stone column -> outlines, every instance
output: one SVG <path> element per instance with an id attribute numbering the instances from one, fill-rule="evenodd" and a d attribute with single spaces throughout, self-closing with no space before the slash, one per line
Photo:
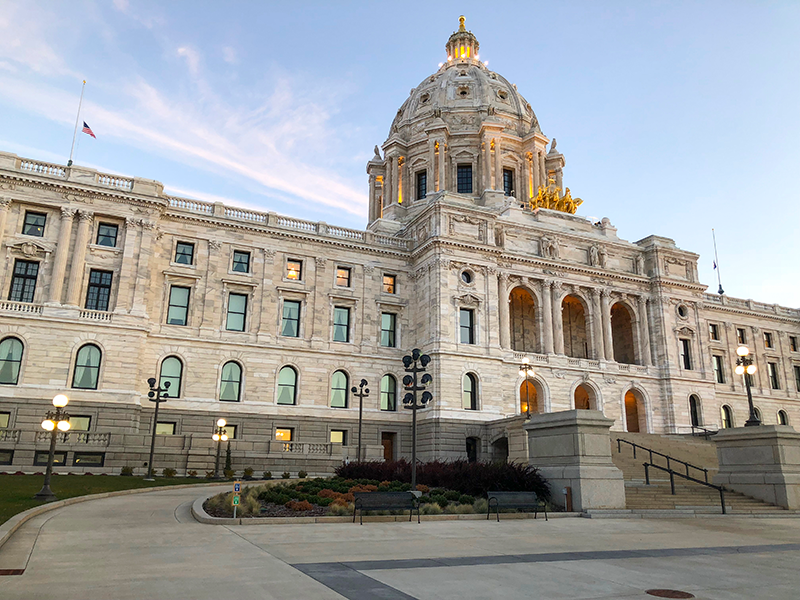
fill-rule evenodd
<path id="1" fill-rule="evenodd" d="M 7 219 L 8 211 L 11 201 L 9 198 L 0 198 L 0 248 L 2 245 L 2 241 L 4 237 Z"/>
<path id="2" fill-rule="evenodd" d="M 545 163 L 545 159 L 543 154 L 541 151 L 539 154 L 539 171 L 540 185 L 546 187 L 548 186 L 547 173 Z"/>
<path id="3" fill-rule="evenodd" d="M 436 154 L 435 145 L 435 141 L 429 139 L 429 159 L 426 168 L 426 182 L 427 190 L 426 194 L 429 194 L 435 191 L 435 160 Z M 418 190 L 414 199 L 419 195 Z M 416 185 L 416 181 L 414 181 L 414 185 Z M 412 173 L 412 178 L 415 178 Z"/>
<path id="4" fill-rule="evenodd" d="M 115 305 L 115 313 L 123 314 L 127 313 L 132 305 L 132 295 L 136 277 L 136 226 L 137 220 L 131 217 L 126 217 L 124 227 L 124 238 L 122 258 L 122 263 L 120 271 L 117 297 Z"/>
<path id="5" fill-rule="evenodd" d="M 150 269 L 150 259 L 153 252 L 152 248 L 156 224 L 154 221 L 142 220 L 140 224 L 142 228 L 142 234 L 139 249 L 139 258 L 136 271 L 135 279 L 135 283 L 131 313 L 140 316 L 147 316 L 146 303 L 146 293 L 150 288 L 151 284 Z"/>
<path id="6" fill-rule="evenodd" d="M 538 153 L 533 152 L 531 156 L 530 164 L 532 180 L 533 180 L 533 188 L 532 192 L 535 197 L 541 184 L 540 179 L 540 175 L 538 163 Z"/>
<path id="7" fill-rule="evenodd" d="M 373 174 L 369 174 L 369 205 L 368 209 L 369 213 L 369 222 L 371 222 L 380 216 L 379 213 L 379 208 L 377 204 L 376 191 L 376 176 Z"/>
<path id="8" fill-rule="evenodd" d="M 552 300 L 553 332 L 554 352 L 560 355 L 564 355 L 564 340 L 562 314 L 561 291 L 562 285 L 560 281 L 554 281 L 552 285 Z"/>
<path id="9" fill-rule="evenodd" d="M 500 144 L 500 140 L 498 137 L 495 141 L 495 166 L 494 170 L 495 180 L 495 187 L 492 189 L 499 190 L 503 190 L 504 188 L 503 182 L 502 163 L 502 153 Z"/>
<path id="10" fill-rule="evenodd" d="M 485 137 L 484 148 L 483 173 L 483 190 L 492 189 L 491 182 L 491 140 L 488 136 Z"/>
<path id="11" fill-rule="evenodd" d="M 606 360 L 610 361 L 614 361 L 613 350 L 613 345 L 610 312 L 610 290 L 604 289 L 601 294 L 601 309 L 605 355 Z"/>
<path id="12" fill-rule="evenodd" d="M 393 176 L 394 169 L 392 165 L 397 163 L 394 155 L 386 153 L 385 162 L 386 160 L 385 176 L 383 194 L 383 208 L 387 207 L 391 205 L 393 200 L 392 190 L 394 181 Z"/>
<path id="13" fill-rule="evenodd" d="M 593 329 L 594 355 L 597 360 L 602 360 L 605 356 L 605 349 L 603 329 L 602 311 L 601 306 L 601 290 L 598 288 L 592 288 L 592 302 L 593 319 L 592 317 Z"/>
<path id="14" fill-rule="evenodd" d="M 67 294 L 67 304 L 71 306 L 80 306 L 80 296 L 82 285 L 85 256 L 90 233 L 90 227 L 93 221 L 94 215 L 90 212 L 78 211 L 79 221 L 76 240 L 72 258 L 72 263 L 70 269 L 70 275 Z"/>
<path id="15" fill-rule="evenodd" d="M 548 280 L 542 282 L 541 290 L 543 323 L 543 332 L 544 352 L 547 354 L 554 354 L 553 326 L 552 297 L 551 289 L 553 282 Z"/>
<path id="16" fill-rule="evenodd" d="M 59 232 L 54 261 L 50 288 L 49 301 L 53 303 L 60 303 L 61 299 L 66 271 L 67 260 L 69 255 L 69 249 L 73 220 L 76 210 L 65 207 L 61 207 L 61 219 Z"/>
<path id="17" fill-rule="evenodd" d="M 510 349 L 510 324 L 508 294 L 508 276 L 505 272 L 498 275 L 498 301 L 500 345 L 501 349 Z"/>
<path id="18" fill-rule="evenodd" d="M 647 299 L 643 296 L 637 297 L 639 313 L 639 325 L 641 352 L 641 359 L 644 365 L 648 366 L 652 364 L 649 329 L 649 322 L 647 308 Z"/>
<path id="19" fill-rule="evenodd" d="M 400 180 L 401 174 L 398 163 L 399 157 L 396 156 L 392 156 L 391 163 L 392 180 L 391 195 L 391 204 L 394 204 L 398 202 L 399 196 Z"/>
<path id="20" fill-rule="evenodd" d="M 444 140 L 440 140 L 439 144 L 438 163 L 439 178 L 437 191 L 446 189 L 446 171 L 445 148 L 445 144 Z"/>

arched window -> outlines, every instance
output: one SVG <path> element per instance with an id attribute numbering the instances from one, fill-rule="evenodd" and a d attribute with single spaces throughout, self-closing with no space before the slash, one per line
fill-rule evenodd
<path id="1" fill-rule="evenodd" d="M 0 342 L 0 384 L 17 385 L 24 347 L 19 339 L 12 337 L 7 337 Z"/>
<path id="2" fill-rule="evenodd" d="M 727 405 L 723 405 L 721 409 L 722 423 L 722 428 L 734 428 L 733 414 L 732 409 Z"/>
<path id="3" fill-rule="evenodd" d="M 392 374 L 387 374 L 381 379 L 380 394 L 380 409 L 384 411 L 396 411 L 396 394 L 397 384 L 396 379 Z"/>
<path id="4" fill-rule="evenodd" d="M 477 389 L 477 380 L 475 375 L 471 373 L 466 373 L 463 378 L 462 387 L 462 407 L 467 410 L 478 410 Z"/>
<path id="5" fill-rule="evenodd" d="M 230 361 L 223 365 L 221 376 L 220 397 L 220 401 L 229 401 L 236 402 L 240 401 L 240 397 L 242 373 L 241 365 L 234 361 Z"/>
<path id="6" fill-rule="evenodd" d="M 788 415 L 786 411 L 784 410 L 779 410 L 777 414 L 778 420 L 778 424 L 781 425 L 789 425 Z"/>
<path id="7" fill-rule="evenodd" d="M 97 389 L 99 376 L 99 372 L 102 354 L 100 349 L 96 346 L 92 344 L 86 344 L 79 349 L 76 358 L 72 386 L 73 388 L 84 389 Z"/>
<path id="8" fill-rule="evenodd" d="M 758 420 L 763 422 L 762 414 L 759 408 L 754 406 L 753 408 L 754 412 L 755 415 Z"/>
<path id="9" fill-rule="evenodd" d="M 296 404 L 297 373 L 293 367 L 289 366 L 285 366 L 280 370 L 278 378 L 278 392 L 277 403 L 284 405 L 292 405 Z"/>
<path id="10" fill-rule="evenodd" d="M 343 371 L 339 370 L 333 373 L 331 380 L 331 393 L 330 406 L 337 408 L 348 408 L 348 375 Z"/>
<path id="11" fill-rule="evenodd" d="M 698 396 L 694 394 L 689 396 L 690 410 L 690 415 L 691 423 L 693 427 L 697 427 L 701 426 L 700 409 L 700 400 Z"/>
<path id="12" fill-rule="evenodd" d="M 166 395 L 170 398 L 175 398 L 180 397 L 181 391 L 183 362 L 177 357 L 171 356 L 166 358 L 162 361 L 160 375 L 159 387 L 164 388 L 165 383 L 169 382 L 170 386 Z"/>

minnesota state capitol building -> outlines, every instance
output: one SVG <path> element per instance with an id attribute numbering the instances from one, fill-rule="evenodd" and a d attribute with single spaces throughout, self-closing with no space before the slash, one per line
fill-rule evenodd
<path id="1" fill-rule="evenodd" d="M 118 472 L 123 465 L 144 473 L 153 426 L 157 432 L 154 468 L 206 471 L 214 466 L 214 421 L 226 418 L 234 469 L 324 473 L 354 454 L 360 405 L 349 390 L 363 378 L 370 383 L 363 407 L 364 456 L 395 458 L 411 454 L 411 412 L 402 408 L 403 356 L 416 347 L 431 355 L 432 404 L 418 415 L 420 458 L 524 459 L 526 441 L 521 428 L 528 414 L 586 408 L 601 410 L 619 430 L 686 433 L 696 426 L 712 429 L 742 425 L 748 414 L 743 378 L 734 374 L 737 345 L 747 344 L 758 368 L 752 380 L 755 403 L 765 424 L 800 422 L 800 310 L 706 293 L 697 275 L 697 254 L 678 248 L 671 239 L 654 235 L 632 243 L 621 238 L 609 218 L 596 222 L 576 214 L 582 202 L 564 184 L 565 157 L 543 132 L 530 104 L 509 81 L 479 61 L 479 43 L 462 23 L 447 41 L 445 64 L 415 87 L 394 116 L 387 139 L 368 163 L 369 213 L 365 231 L 166 195 L 159 181 L 110 175 L 78 166 L 62 166 L 0 153 L 0 249 L 5 260 L 0 278 L 0 462 L 9 470 L 43 470 L 50 436 L 39 425 L 55 394 L 68 394 L 72 429 L 58 438 L 56 464 L 61 471 Z M 172 384 L 155 425 L 147 378 Z"/>

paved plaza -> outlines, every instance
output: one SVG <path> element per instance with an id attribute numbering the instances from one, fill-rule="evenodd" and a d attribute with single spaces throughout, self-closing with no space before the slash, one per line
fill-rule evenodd
<path id="1" fill-rule="evenodd" d="M 621 519 L 556 518 L 544 520 L 402 522 L 236 526 L 201 525 L 190 516 L 191 501 L 215 488 L 170 489 L 74 504 L 39 516 L 26 523 L 0 551 L 0 569 L 25 569 L 22 575 L 0 577 L 0 596 L 3 600 L 70 599 L 212 599 L 231 598 L 315 600 L 515 598 L 645 599 L 650 588 L 686 590 L 701 599 L 797 599 L 800 586 L 800 520 L 793 518 Z"/>

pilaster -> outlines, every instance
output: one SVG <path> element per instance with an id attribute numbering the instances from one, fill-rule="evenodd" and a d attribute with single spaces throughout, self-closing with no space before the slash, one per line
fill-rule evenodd
<path id="1" fill-rule="evenodd" d="M 67 294 L 67 304 L 71 306 L 80 306 L 80 293 L 82 288 L 83 274 L 85 262 L 85 258 L 90 232 L 90 227 L 94 218 L 94 214 L 83 211 L 78 211 L 79 222 L 73 255 Z"/>

